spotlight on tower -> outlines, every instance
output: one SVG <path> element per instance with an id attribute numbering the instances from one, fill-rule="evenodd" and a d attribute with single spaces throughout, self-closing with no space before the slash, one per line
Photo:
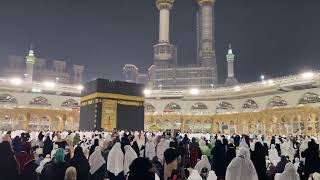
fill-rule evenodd
<path id="1" fill-rule="evenodd" d="M 263 82 L 265 80 L 265 76 L 263 75 L 261 75 L 260 78 Z"/>
<path id="2" fill-rule="evenodd" d="M 75 88 L 77 88 L 77 90 L 81 91 L 85 88 L 81 85 L 79 85 Z"/>
<path id="3" fill-rule="evenodd" d="M 241 87 L 239 86 L 235 86 L 234 89 L 234 91 L 240 91 L 241 89 Z"/>
<path id="4" fill-rule="evenodd" d="M 10 83 L 13 85 L 21 85 L 23 82 L 23 80 L 19 78 L 12 78 L 11 80 L 10 78 Z"/>
<path id="5" fill-rule="evenodd" d="M 192 95 L 196 95 L 200 93 L 200 90 L 196 88 L 192 88 L 191 90 L 190 88 L 190 94 Z"/>
<path id="6" fill-rule="evenodd" d="M 145 89 L 143 93 L 145 94 L 143 95 L 147 95 L 146 96 L 151 94 L 152 93 L 150 89 Z"/>
<path id="7" fill-rule="evenodd" d="M 53 82 L 49 81 L 45 81 L 44 83 L 43 81 L 43 85 L 48 88 L 53 88 L 57 85 Z"/>
<path id="8" fill-rule="evenodd" d="M 302 78 L 306 79 L 310 79 L 314 77 L 314 73 L 310 72 L 306 72 L 302 74 L 301 73 Z"/>

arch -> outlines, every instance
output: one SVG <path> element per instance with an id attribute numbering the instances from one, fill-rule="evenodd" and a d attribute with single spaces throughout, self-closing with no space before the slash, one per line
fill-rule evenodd
<path id="1" fill-rule="evenodd" d="M 28 123 L 28 129 L 33 130 L 38 130 L 39 126 L 40 120 L 39 116 L 33 115 L 29 117 L 31 118 L 30 119 Z"/>
<path id="2" fill-rule="evenodd" d="M 27 121 L 27 119 L 25 115 L 23 114 L 19 114 L 18 116 L 17 114 L 13 127 L 15 128 L 13 129 L 20 130 L 21 130 L 25 128 L 24 126 Z"/>
<path id="3" fill-rule="evenodd" d="M 208 110 L 207 104 L 206 106 L 204 103 L 198 102 L 196 103 L 195 103 L 191 106 L 191 110 Z"/>
<path id="4" fill-rule="evenodd" d="M 71 107 L 69 108 L 75 107 L 79 107 L 79 103 L 77 101 L 73 99 L 68 99 L 64 101 L 61 105 L 63 107 Z"/>
<path id="5" fill-rule="evenodd" d="M 17 99 L 13 96 L 11 94 L 5 93 L 4 94 L 0 94 L 0 103 L 3 104 L 17 104 Z"/>
<path id="6" fill-rule="evenodd" d="M 52 121 L 51 121 L 50 117 L 46 116 L 43 116 L 40 120 L 40 124 L 39 126 L 40 130 L 51 130 L 51 125 Z"/>
<path id="7" fill-rule="evenodd" d="M 11 130 L 13 126 L 12 119 L 12 117 L 10 115 L 6 114 L 0 117 L 0 128 L 3 129 L 7 130 Z"/>
<path id="8" fill-rule="evenodd" d="M 145 112 L 149 113 L 153 113 L 156 112 L 156 108 L 150 103 L 146 103 L 145 102 L 144 107 Z"/>
<path id="9" fill-rule="evenodd" d="M 310 92 L 305 93 L 301 98 L 300 97 L 299 104 L 309 104 L 316 103 L 320 103 L 320 96 L 318 94 Z"/>
<path id="10" fill-rule="evenodd" d="M 31 100 L 29 104 L 32 105 L 48 106 L 49 106 L 51 105 L 48 100 L 48 99 L 42 96 L 37 96 L 39 97 L 35 97 L 35 98 Z"/>
<path id="11" fill-rule="evenodd" d="M 51 120 L 50 125 L 50 130 L 60 130 L 59 127 L 60 122 L 62 122 L 62 118 L 59 116 L 57 116 Z"/>
<path id="12" fill-rule="evenodd" d="M 220 102 L 219 105 L 215 108 L 218 110 L 229 110 L 234 109 L 233 105 L 231 103 L 224 101 Z"/>
<path id="13" fill-rule="evenodd" d="M 258 105 L 254 100 L 250 99 L 249 99 L 244 102 L 246 103 L 244 103 L 242 108 L 245 109 L 258 109 Z"/>
<path id="14" fill-rule="evenodd" d="M 280 107 L 287 106 L 288 104 L 286 100 L 285 100 L 280 96 L 275 96 L 271 98 L 268 105 L 270 107 Z"/>
<path id="15" fill-rule="evenodd" d="M 163 112 L 166 113 L 168 113 L 179 112 L 181 109 L 180 105 L 176 104 L 178 103 L 170 102 L 172 103 L 167 104 L 165 107 Z"/>

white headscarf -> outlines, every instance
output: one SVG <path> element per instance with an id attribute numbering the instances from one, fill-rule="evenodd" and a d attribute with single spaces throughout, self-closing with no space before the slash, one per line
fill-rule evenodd
<path id="1" fill-rule="evenodd" d="M 271 147 L 272 148 L 268 150 L 269 154 L 269 160 L 272 161 L 279 161 L 280 159 L 277 149 L 276 149 L 274 144 L 272 144 Z"/>
<path id="2" fill-rule="evenodd" d="M 285 167 L 284 172 L 279 176 L 278 180 L 300 180 L 299 173 L 298 175 L 293 164 L 291 163 L 287 163 Z"/>
<path id="3" fill-rule="evenodd" d="M 124 159 L 124 167 L 123 165 L 124 171 L 124 175 L 126 175 L 129 171 L 129 166 L 131 165 L 132 161 L 136 159 L 138 157 L 136 152 L 134 150 L 130 145 L 126 145 L 124 148 L 125 152 Z"/>
<path id="4" fill-rule="evenodd" d="M 94 151 L 89 158 L 90 172 L 92 174 L 94 174 L 101 166 L 105 164 L 105 161 L 101 153 L 102 153 L 101 148 L 100 146 L 96 146 Z"/>
<path id="5" fill-rule="evenodd" d="M 258 180 L 257 172 L 256 171 L 254 166 L 252 162 L 248 157 L 250 153 L 248 149 L 245 148 L 241 148 L 239 153 L 239 157 L 237 157 L 232 160 L 227 168 L 226 175 L 226 180 Z"/>
<path id="6" fill-rule="evenodd" d="M 207 180 L 217 180 L 217 177 L 214 171 L 210 170 L 212 171 L 209 171 L 209 176 L 208 174 Z"/>
<path id="7" fill-rule="evenodd" d="M 149 139 L 146 144 L 145 151 L 145 156 L 150 160 L 152 160 L 155 155 L 155 146 L 152 140 L 150 139 Z"/>
<path id="8" fill-rule="evenodd" d="M 211 170 L 211 166 L 209 162 L 208 157 L 206 155 L 202 155 L 201 158 L 201 160 L 197 162 L 196 167 L 195 165 L 194 170 L 197 170 L 199 174 L 201 173 L 202 169 L 206 167 L 208 170 L 209 171 Z"/>
<path id="9" fill-rule="evenodd" d="M 296 156 L 294 166 L 296 170 L 298 170 L 300 163 L 300 159 L 297 157 Z"/>
<path id="10" fill-rule="evenodd" d="M 320 180 L 320 174 L 316 172 L 312 174 L 311 177 L 310 176 L 308 180 Z"/>
<path id="11" fill-rule="evenodd" d="M 49 154 L 47 154 L 45 158 L 41 161 L 39 166 L 36 168 L 36 172 L 40 174 L 41 174 L 42 171 L 46 163 L 50 162 L 51 160 L 51 158 Z"/>
<path id="12" fill-rule="evenodd" d="M 160 141 L 159 145 L 158 143 L 156 150 L 157 148 L 156 154 L 160 162 L 163 163 L 164 159 L 164 152 L 167 148 L 166 149 L 165 139 L 162 138 Z"/>
<path id="13" fill-rule="evenodd" d="M 199 174 L 197 170 L 193 170 L 190 176 L 189 176 L 187 180 L 202 180 L 202 178 Z"/>
<path id="14" fill-rule="evenodd" d="M 119 142 L 118 142 L 114 144 L 114 145 L 110 151 L 108 155 L 107 166 L 107 170 L 112 173 L 116 176 L 124 170 L 123 161 L 124 163 L 124 155 L 122 151 L 121 146 Z"/>

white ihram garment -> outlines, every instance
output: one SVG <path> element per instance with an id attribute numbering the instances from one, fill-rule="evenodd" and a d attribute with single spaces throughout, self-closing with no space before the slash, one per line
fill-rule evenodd
<path id="1" fill-rule="evenodd" d="M 279 157 L 277 149 L 276 149 L 274 144 L 272 144 L 271 147 L 271 149 L 269 149 L 269 159 L 272 163 L 273 161 L 273 164 L 277 164 L 280 160 L 280 157 Z"/>
<path id="2" fill-rule="evenodd" d="M 105 164 L 105 160 L 102 155 L 101 147 L 100 146 L 96 146 L 94 151 L 89 158 L 90 172 L 92 174 L 94 174 L 101 166 Z"/>
<path id="3" fill-rule="evenodd" d="M 189 176 L 187 180 L 202 180 L 202 178 L 199 174 L 197 170 L 193 170 L 190 176 Z"/>
<path id="4" fill-rule="evenodd" d="M 217 177 L 214 171 L 210 170 L 212 171 L 209 171 L 209 176 L 208 174 L 207 180 L 217 180 Z"/>
<path id="5" fill-rule="evenodd" d="M 295 169 L 294 165 L 291 163 L 287 163 L 285 167 L 284 172 L 280 174 L 279 173 L 275 175 L 275 180 L 300 180 L 300 179 L 299 175 Z"/>
<path id="6" fill-rule="evenodd" d="M 248 158 L 250 153 L 248 149 L 242 148 L 241 148 L 239 153 L 239 157 L 237 157 L 232 160 L 227 168 L 226 175 L 226 179 L 224 180 L 258 180 L 258 178 L 257 173 L 253 164 L 251 160 Z"/>
<path id="7" fill-rule="evenodd" d="M 112 173 L 116 176 L 124 170 L 124 155 L 122 151 L 121 146 L 119 142 L 117 142 L 112 148 L 110 151 L 108 155 L 107 166 L 107 170 Z"/>
<path id="8" fill-rule="evenodd" d="M 155 152 L 155 146 L 153 142 L 149 140 L 146 144 L 145 150 L 145 154 L 148 159 L 151 160 L 152 160 L 155 155 L 156 155 Z"/>
<path id="9" fill-rule="evenodd" d="M 124 167 L 123 165 L 124 171 L 124 175 L 128 175 L 127 174 L 129 171 L 129 166 L 131 165 L 132 161 L 136 159 L 137 158 L 139 157 L 137 155 L 133 148 L 129 145 L 126 145 L 124 148 L 125 152 L 124 159 Z"/>
<path id="10" fill-rule="evenodd" d="M 211 166 L 209 162 L 208 157 L 206 155 L 202 155 L 201 158 L 201 160 L 197 162 L 196 167 L 195 165 L 194 170 L 197 170 L 199 174 L 200 174 L 203 168 L 207 168 L 209 172 L 211 170 Z"/>

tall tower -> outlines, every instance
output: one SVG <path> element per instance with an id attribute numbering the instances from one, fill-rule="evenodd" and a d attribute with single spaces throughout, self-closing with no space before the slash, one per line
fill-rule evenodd
<path id="1" fill-rule="evenodd" d="M 34 71 L 33 69 L 36 57 L 35 59 L 35 57 L 33 49 L 31 48 L 29 51 L 28 55 L 26 57 L 26 81 L 28 82 L 32 82 L 33 80 Z"/>
<path id="2" fill-rule="evenodd" d="M 197 0 L 198 3 L 200 7 L 199 11 L 200 15 L 199 19 L 200 21 L 200 47 L 199 54 L 200 62 L 201 66 L 206 67 L 212 67 L 216 68 L 216 57 L 214 47 L 214 43 L 213 30 L 214 32 L 213 23 L 213 8 L 215 1 L 216 0 Z"/>
<path id="3" fill-rule="evenodd" d="M 227 85 L 233 85 L 238 84 L 238 82 L 234 75 L 234 65 L 235 55 L 233 53 L 232 48 L 230 43 L 229 46 L 228 52 L 226 56 L 227 64 L 228 76 L 225 83 Z"/>
<path id="4" fill-rule="evenodd" d="M 158 44 L 154 45 L 154 64 L 155 64 L 157 68 L 163 68 L 168 67 L 172 64 L 176 64 L 176 48 L 174 45 L 170 44 L 169 35 L 170 37 L 170 10 L 171 10 L 173 6 L 174 0 L 156 0 L 156 5 L 159 11 L 160 20 L 159 21 L 159 40 Z"/>

